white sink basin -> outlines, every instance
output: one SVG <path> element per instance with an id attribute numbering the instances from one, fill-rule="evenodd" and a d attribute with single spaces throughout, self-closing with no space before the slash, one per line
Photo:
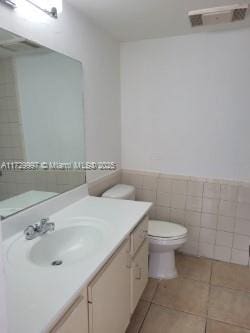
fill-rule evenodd
<path id="1" fill-rule="evenodd" d="M 96 248 L 97 250 L 102 239 L 102 232 L 98 228 L 90 226 L 72 226 L 44 235 L 31 249 L 28 254 L 29 259 L 35 264 L 43 266 L 54 265 L 68 264 L 76 262 L 85 258 L 95 252 Z"/>
<path id="2" fill-rule="evenodd" d="M 109 234 L 109 225 L 103 221 L 95 219 L 78 219 L 76 218 L 69 222 L 56 225 L 54 232 L 49 232 L 33 240 L 26 240 L 23 234 L 10 245 L 7 256 L 9 262 L 16 265 L 31 264 L 42 267 L 63 266 L 76 263 L 80 261 L 88 260 L 92 256 L 96 254 Z"/>

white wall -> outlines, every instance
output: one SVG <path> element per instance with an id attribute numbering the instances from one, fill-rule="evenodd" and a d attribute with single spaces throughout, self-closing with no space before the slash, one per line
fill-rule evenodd
<path id="1" fill-rule="evenodd" d="M 20 121 L 20 113 L 18 99 L 18 94 L 16 85 L 15 74 L 15 70 L 13 62 L 11 58 L 1 58 L 0 61 L 0 161 L 9 160 L 20 160 L 24 159 L 23 139 L 22 132 L 22 125 Z M 0 195 L 1 200 L 7 197 L 5 192 L 5 194 L 0 190 L 1 194 Z"/>
<path id="2" fill-rule="evenodd" d="M 200 34 L 128 43 L 123 43 L 121 51 L 122 108 L 122 164 L 124 168 L 143 170 L 154 170 L 172 174 L 243 180 L 250 180 L 250 156 L 249 152 L 250 132 L 250 60 L 250 30 L 240 30 L 229 32 Z"/>

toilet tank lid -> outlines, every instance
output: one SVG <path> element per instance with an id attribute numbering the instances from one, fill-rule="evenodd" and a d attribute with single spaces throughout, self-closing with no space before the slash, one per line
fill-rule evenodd
<path id="1" fill-rule="evenodd" d="M 119 184 L 117 184 L 102 194 L 102 197 L 108 198 L 112 198 L 121 199 L 126 198 L 135 193 L 135 187 L 131 185 Z"/>
<path id="2" fill-rule="evenodd" d="M 180 237 L 185 236 L 187 233 L 187 229 L 183 226 L 178 224 L 165 221 L 154 220 L 150 220 L 149 223 L 148 233 L 150 236 L 157 237 L 167 238 Z"/>

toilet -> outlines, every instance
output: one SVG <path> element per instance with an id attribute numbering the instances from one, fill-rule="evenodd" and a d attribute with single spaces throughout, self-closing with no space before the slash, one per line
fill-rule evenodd
<path id="1" fill-rule="evenodd" d="M 175 262 L 175 251 L 183 245 L 187 240 L 187 230 L 184 226 L 165 221 L 153 220 L 149 220 L 148 236 L 149 242 L 149 276 L 153 278 L 162 279 L 171 279 L 177 277 L 177 272 Z M 108 190 L 102 194 L 102 197 L 107 198 L 129 200 L 135 200 L 135 187 L 130 185 L 118 184 Z"/>

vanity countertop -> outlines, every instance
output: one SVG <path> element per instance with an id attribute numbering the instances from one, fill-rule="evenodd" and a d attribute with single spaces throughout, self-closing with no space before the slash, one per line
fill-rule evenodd
<path id="1" fill-rule="evenodd" d="M 17 234 L 5 240 L 3 244 L 6 275 L 7 277 L 7 301 L 9 321 L 9 333 L 42 333 L 47 332 L 57 321 L 71 304 L 80 292 L 92 279 L 143 217 L 149 210 L 152 204 L 147 202 L 140 202 L 99 198 L 88 196 L 50 216 L 50 220 L 54 222 L 57 229 L 61 225 L 70 225 L 74 221 L 84 219 L 92 220 L 100 224 L 107 225 L 108 231 L 108 235 L 102 243 L 97 253 L 91 255 L 84 259 L 67 265 L 57 266 L 39 266 L 27 260 L 20 260 L 15 266 L 9 258 L 9 248 L 19 239 L 24 238 L 23 232 Z M 35 240 L 26 242 L 35 242 Z"/>

